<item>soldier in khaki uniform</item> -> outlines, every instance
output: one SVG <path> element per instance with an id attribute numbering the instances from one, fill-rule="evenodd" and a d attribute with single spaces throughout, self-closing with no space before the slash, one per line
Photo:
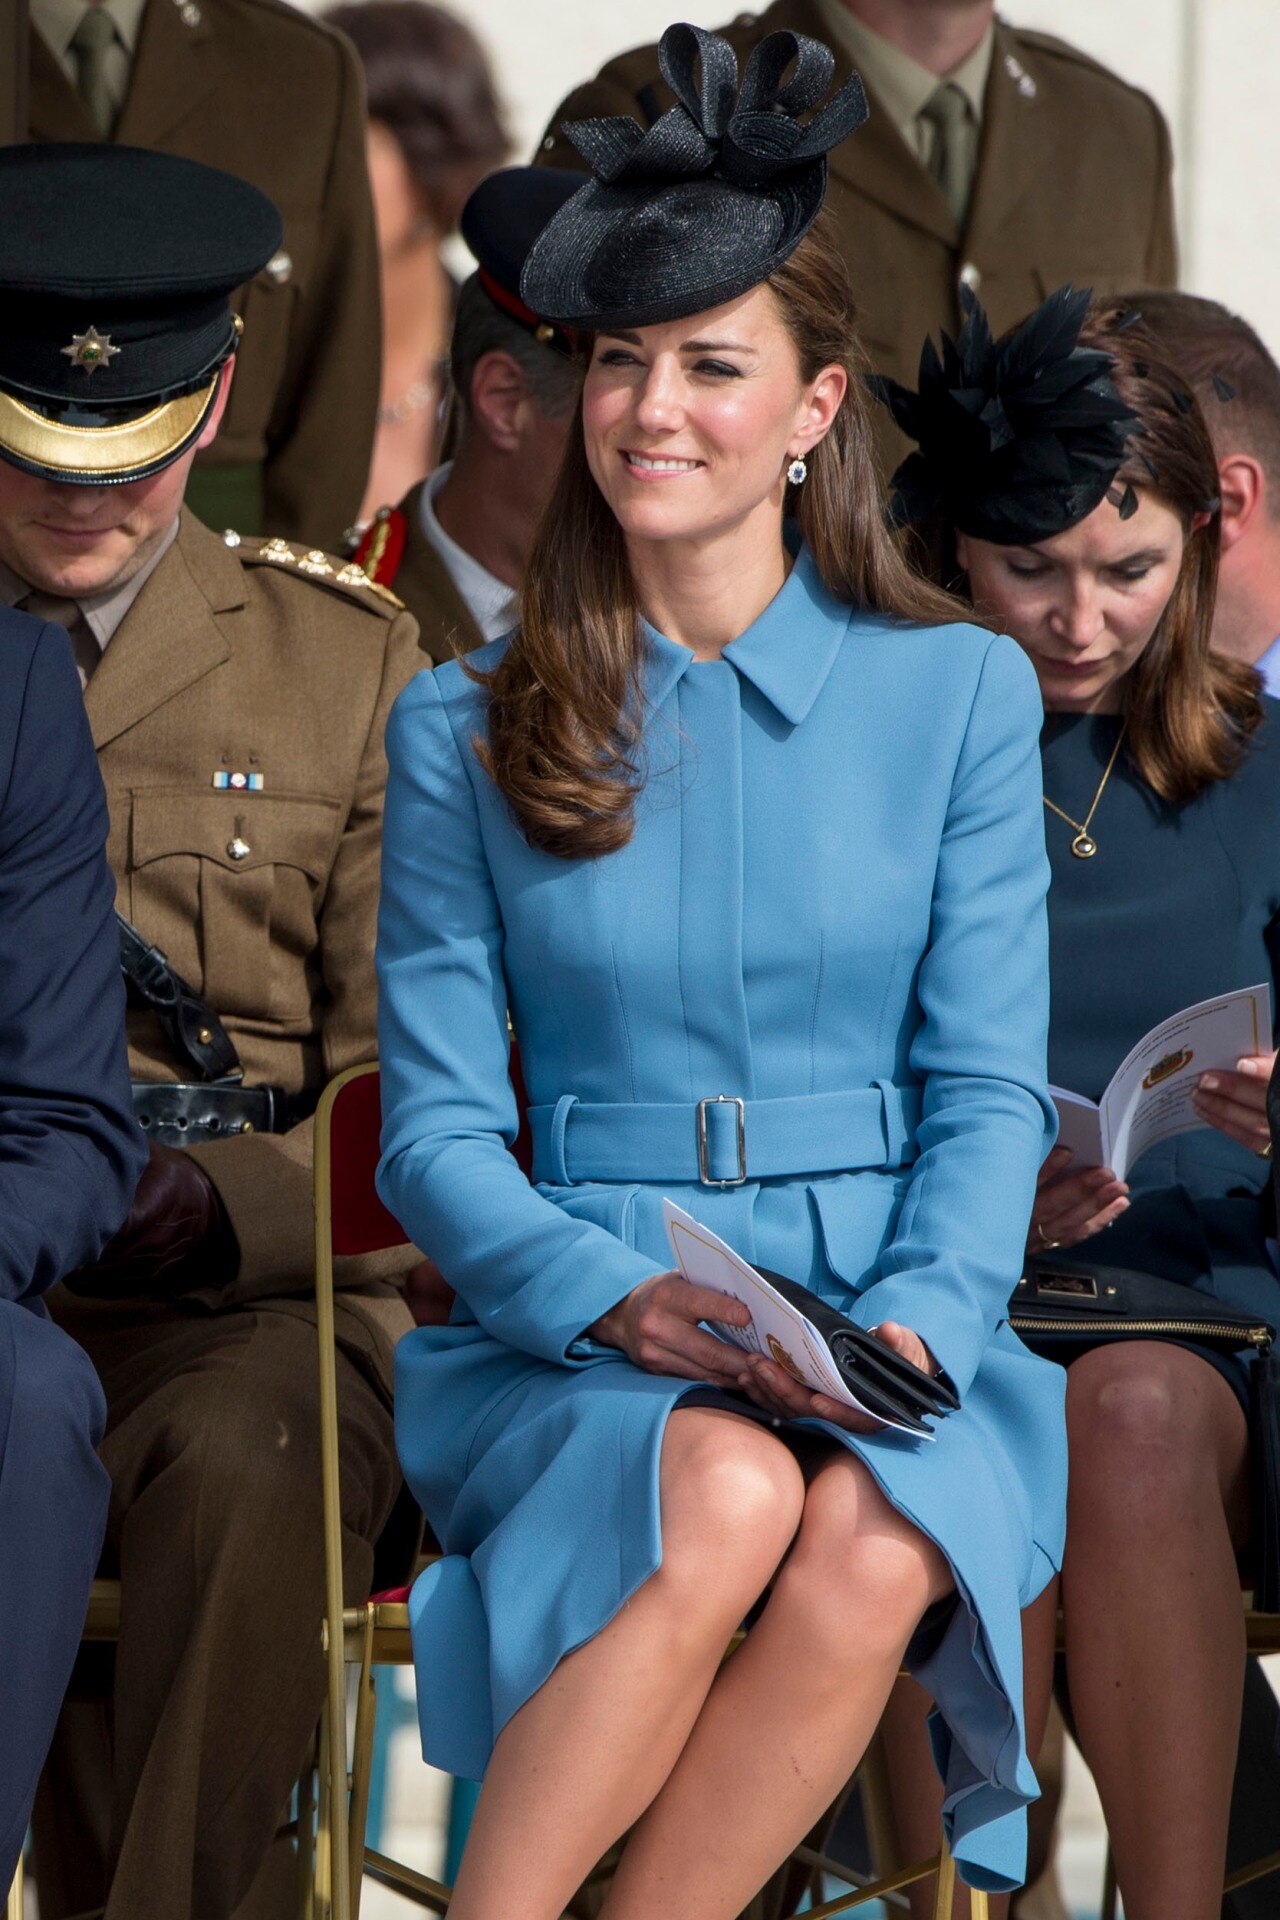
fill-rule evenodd
<path id="1" fill-rule="evenodd" d="M 452 338 L 452 456 L 394 507 L 380 507 L 354 557 L 372 580 L 393 588 L 418 620 L 422 645 L 437 663 L 498 638 L 516 624 L 518 584 L 527 545 L 545 505 L 581 388 L 573 335 L 540 319 L 519 299 L 519 279 L 528 250 L 546 222 L 583 183 L 578 171 L 514 167 L 492 174 L 471 194 L 462 213 L 461 231 L 479 266 L 460 289 Z"/>
<path id="2" fill-rule="evenodd" d="M 234 299 L 247 324 L 235 385 L 218 442 L 198 456 L 187 502 L 212 527 L 274 534 L 334 549 L 358 513 L 369 467 L 379 392 L 381 327 L 377 247 L 365 152 L 362 79 L 354 52 L 342 36 L 276 0 L 32 0 L 29 121 L 32 140 L 111 141 L 187 156 L 231 171 L 261 188 L 284 214 L 283 242 Z"/>
<path id="3" fill-rule="evenodd" d="M 150 1160 L 121 1234 L 50 1303 L 96 1364 L 110 1410 L 102 1455 L 114 1484 L 104 1569 L 123 1579 L 123 1627 L 110 1688 L 97 1701 L 92 1670 L 65 1711 L 38 1817 L 37 1862 L 44 1919 L 104 1910 L 109 1920 L 228 1920 L 259 1875 L 323 1695 L 319 1431 L 312 1308 L 311 1107 L 332 1072 L 375 1055 L 374 941 L 387 710 L 421 663 L 415 624 L 393 597 L 318 550 L 212 534 L 181 506 L 188 467 L 218 427 L 238 337 L 227 295 L 280 245 L 279 216 L 257 189 L 200 165 L 144 151 L 27 145 L 0 152 L 0 289 L 7 325 L 0 351 L 0 596 L 69 630 L 108 795 L 118 907 L 154 952 L 126 965 L 133 996 L 177 986 L 181 1018 L 135 1003 L 127 1027 L 136 1111 L 150 1139 Z M 363 1596 L 399 1485 L 390 1408 L 392 1343 L 409 1318 L 391 1280 L 412 1255 L 347 1266 L 340 1315 L 344 1514 L 349 1592 Z"/>
<path id="4" fill-rule="evenodd" d="M 830 153 L 828 201 L 849 265 L 865 344 L 875 369 L 911 385 L 924 335 L 957 331 L 959 283 L 979 289 L 995 329 L 1004 330 L 1067 280 L 1105 295 L 1131 285 L 1170 286 L 1176 278 L 1169 133 L 1155 103 L 1070 44 L 996 20 L 993 0 L 963 0 L 946 11 L 949 46 L 921 43 L 923 10 L 908 0 L 854 0 L 777 0 L 759 15 L 743 14 L 723 30 L 742 63 L 766 34 L 784 28 L 822 40 L 836 51 L 838 80 L 856 67 L 868 91 L 868 124 Z M 673 102 L 652 45 L 622 53 L 567 98 L 553 115 L 537 157 L 545 165 L 583 166 L 561 129 L 565 121 L 625 113 L 649 124 Z M 908 445 L 885 418 L 883 454 L 897 464 Z"/>

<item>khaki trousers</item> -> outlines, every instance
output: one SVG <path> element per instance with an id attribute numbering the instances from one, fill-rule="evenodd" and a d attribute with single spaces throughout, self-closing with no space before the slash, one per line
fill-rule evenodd
<path id="1" fill-rule="evenodd" d="M 101 1452 L 113 1482 L 103 1572 L 122 1581 L 122 1631 L 117 1648 L 84 1648 L 38 1797 L 35 1824 L 36 1874 L 42 1920 L 105 1911 L 106 1920 L 229 1920 L 243 1901 L 256 1915 L 289 1913 L 287 1880 L 266 1860 L 317 1719 L 324 1693 L 321 1480 L 314 1327 L 291 1304 L 215 1314 L 165 1303 L 91 1302 L 59 1293 L 53 1311 L 93 1359 L 106 1391 L 110 1419 Z M 349 1604 L 368 1595 L 374 1572 L 374 1546 L 394 1507 L 400 1484 L 388 1397 L 349 1357 L 338 1354 L 345 1582 Z M 249 1893 L 260 1871 L 279 1891 L 263 1899 Z"/>

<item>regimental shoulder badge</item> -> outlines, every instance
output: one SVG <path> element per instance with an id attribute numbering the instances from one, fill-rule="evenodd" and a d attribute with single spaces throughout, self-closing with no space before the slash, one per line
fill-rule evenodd
<path id="1" fill-rule="evenodd" d="M 344 561 L 317 549 L 307 549 L 278 538 L 256 539 L 242 538 L 234 546 L 237 556 L 244 565 L 267 565 L 336 592 L 388 617 L 404 610 L 404 602 L 387 587 L 372 578 L 354 561 Z"/>

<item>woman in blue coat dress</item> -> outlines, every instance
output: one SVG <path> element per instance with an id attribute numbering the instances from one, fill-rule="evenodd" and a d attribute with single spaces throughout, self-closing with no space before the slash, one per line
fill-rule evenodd
<path id="1" fill-rule="evenodd" d="M 1065 288 L 998 344 L 975 301 L 955 348 L 923 359 L 919 394 L 884 389 L 922 451 L 897 475 L 904 513 L 940 512 L 978 608 L 1024 646 L 1041 682 L 1043 790 L 1052 878 L 1049 901 L 1052 996 L 1049 1057 L 1053 1083 L 1096 1100 L 1127 1053 L 1158 1022 L 1215 995 L 1280 979 L 1280 705 L 1264 699 L 1254 671 L 1209 649 L 1218 561 L 1217 468 L 1202 413 L 1137 313 Z M 1062 1591 L 1067 1675 L 1076 1732 L 1098 1783 L 1129 1920 L 1211 1920 L 1220 1910 L 1246 1647 L 1237 1552 L 1250 1546 L 1250 1360 L 1187 1340 L 1139 1338 L 1098 1345 L 1071 1361 L 1067 1399 L 1071 1498 Z M 1042 1171 L 1027 1252 L 1137 1270 L 1187 1286 L 1189 1313 L 1215 1299 L 1257 1321 L 1280 1327 L 1280 1292 L 1262 1199 L 1269 1182 L 1266 1081 L 1275 1057 L 1263 1033 L 1256 1053 L 1199 1078 L 1195 1101 L 1204 1126 L 1152 1144 L 1123 1179 L 1055 1148 Z M 973 395 L 998 432 L 975 436 Z"/>
<path id="2" fill-rule="evenodd" d="M 380 945 L 384 1199 L 459 1293 L 451 1325 L 413 1333 L 399 1347 L 396 1423 L 405 1470 L 446 1550 L 411 1599 L 425 1750 L 439 1766 L 486 1779 L 450 1913 L 552 1920 L 608 1845 L 633 1828 L 607 1904 L 609 1918 L 736 1915 L 857 1766 L 904 1656 L 931 1687 L 949 1836 L 966 1878 L 995 1889 L 1020 1881 L 1032 1776 L 1023 1732 L 1020 1614 L 1054 1580 L 1066 1504 L 1062 1372 L 1028 1355 L 1004 1321 L 1054 1115 L 1045 1085 L 1047 975 L 1036 678 L 1015 644 L 957 621 L 955 604 L 912 579 L 883 531 L 848 280 L 820 224 L 825 152 L 862 114 L 856 80 L 802 126 L 832 73 L 825 48 L 781 34 L 756 49 L 738 94 L 735 56 L 716 36 L 676 27 L 662 46 L 677 105 L 646 133 L 624 120 L 574 130 L 595 175 L 534 242 L 521 287 L 531 308 L 592 335 L 581 418 L 531 561 L 516 635 L 412 683 L 392 716 Z M 963 1403 L 926 1441 L 886 1430 L 712 1337 L 698 1322 L 724 1304 L 673 1276 L 660 1214 L 669 1194 L 751 1258 L 808 1284 L 910 1359 L 948 1375 Z M 530 1096 L 533 1184 L 511 1158 L 518 1117 L 508 1071 L 508 1011 Z M 743 1648 L 721 1668 L 729 1634 L 768 1591 Z"/>

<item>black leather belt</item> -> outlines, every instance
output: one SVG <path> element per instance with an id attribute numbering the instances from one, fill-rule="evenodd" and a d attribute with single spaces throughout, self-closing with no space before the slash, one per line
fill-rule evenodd
<path id="1" fill-rule="evenodd" d="M 132 1083 L 133 1111 L 147 1139 L 161 1145 L 181 1147 L 254 1132 L 283 1134 L 314 1110 L 316 1095 L 294 1094 L 275 1086 L 245 1086 L 238 1052 L 215 1010 L 174 970 L 163 951 L 148 943 L 133 925 L 117 912 L 122 972 L 134 997 L 153 1009 L 183 1067 L 203 1077 L 197 1082 Z"/>
<path id="2" fill-rule="evenodd" d="M 281 1087 L 207 1083 L 133 1082 L 132 1091 L 134 1114 L 146 1138 L 161 1145 L 183 1147 L 249 1133 L 285 1133 L 315 1108 L 314 1099 L 288 1093 Z"/>

